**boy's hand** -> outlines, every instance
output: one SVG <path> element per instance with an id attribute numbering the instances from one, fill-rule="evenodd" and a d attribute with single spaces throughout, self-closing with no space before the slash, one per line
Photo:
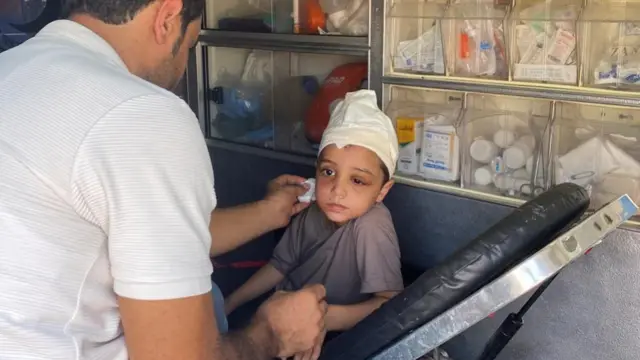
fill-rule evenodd
<path id="1" fill-rule="evenodd" d="M 268 213 L 274 217 L 274 227 L 279 228 L 287 226 L 289 224 L 291 217 L 297 214 L 309 206 L 309 203 L 302 203 L 298 202 L 298 197 L 304 194 L 309 188 L 302 183 L 307 179 L 298 176 L 290 175 L 282 175 L 268 183 L 267 194 L 263 201 L 269 209 Z"/>

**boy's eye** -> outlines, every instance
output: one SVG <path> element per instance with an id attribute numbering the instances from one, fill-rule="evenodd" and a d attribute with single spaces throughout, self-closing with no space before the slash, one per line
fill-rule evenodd
<path id="1" fill-rule="evenodd" d="M 322 175 L 327 176 L 332 176 L 334 175 L 334 171 L 330 169 L 322 169 L 321 172 Z"/>
<path id="2" fill-rule="evenodd" d="M 366 185 L 366 183 L 361 179 L 355 178 L 352 180 L 354 184 L 359 185 Z"/>

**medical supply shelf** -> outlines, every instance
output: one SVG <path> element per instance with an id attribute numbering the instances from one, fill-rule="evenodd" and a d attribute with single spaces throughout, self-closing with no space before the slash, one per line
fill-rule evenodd
<path id="1" fill-rule="evenodd" d="M 381 53 L 381 40 L 383 15 L 382 0 L 355 0 L 332 2 L 328 0 L 208 0 L 201 32 L 189 64 L 187 74 L 188 97 L 190 105 L 199 118 L 202 130 L 207 138 L 247 144 L 260 148 L 314 155 L 315 147 L 307 140 L 305 122 L 325 100 L 314 100 L 325 83 L 342 83 L 352 91 L 364 87 L 375 90 L 381 100 L 381 63 L 374 54 Z M 332 7 L 326 13 L 336 12 L 341 15 L 326 18 L 328 31 L 298 28 L 290 21 L 297 13 L 299 21 L 312 20 L 304 9 L 310 10 L 319 4 Z M 347 17 L 350 23 L 359 22 L 359 26 L 331 26 L 345 14 L 339 7 L 348 5 L 353 6 L 345 10 L 347 14 L 357 8 L 357 14 Z"/>
<path id="2" fill-rule="evenodd" d="M 528 164 L 529 188 L 539 191 L 562 181 L 577 182 L 595 192 L 592 198 L 596 208 L 602 200 L 598 191 L 624 191 L 640 199 L 640 156 L 635 147 L 640 138 L 640 96 L 635 78 L 640 76 L 640 61 L 635 71 L 635 55 L 640 53 L 639 5 L 604 1 L 558 0 L 516 0 L 508 4 L 464 0 L 440 1 L 386 0 L 386 26 L 383 48 L 383 109 L 403 123 L 398 128 L 407 126 L 407 119 L 417 119 L 414 109 L 398 115 L 398 102 L 409 109 L 420 103 L 430 107 L 437 102 L 429 93 L 441 94 L 434 98 L 469 98 L 487 96 L 495 98 L 494 103 L 539 102 L 549 110 L 529 115 L 529 126 L 534 117 L 542 123 L 541 136 L 535 139 L 536 157 L 546 159 L 531 175 L 530 158 Z M 429 144 L 430 157 L 435 146 L 454 149 L 462 145 L 459 175 L 449 182 L 433 177 L 433 169 L 450 163 L 437 157 L 425 160 L 425 148 L 421 155 L 422 174 L 398 173 L 395 181 L 408 185 L 513 206 L 521 204 L 532 194 L 504 194 L 491 187 L 476 186 L 470 173 L 476 170 L 502 176 L 504 148 L 497 146 L 499 163 L 493 162 L 486 165 L 469 156 L 469 145 L 479 138 L 487 143 L 489 154 L 496 149 L 485 139 L 493 130 L 513 138 L 514 131 L 503 131 L 491 117 L 516 117 L 520 105 L 506 111 L 500 106 L 489 111 L 474 109 L 471 115 L 465 106 L 461 118 L 447 123 L 456 125 L 456 132 L 442 132 L 441 125 L 435 135 L 448 139 L 446 144 Z M 588 182 L 574 174 L 567 178 L 558 164 L 571 168 L 576 159 L 588 157 L 589 169 L 575 165 L 573 169 L 592 181 Z M 516 131 L 515 139 L 522 138 L 533 144 L 532 133 Z M 482 71 L 476 62 L 492 60 L 490 72 Z M 474 41 L 481 48 L 476 55 L 463 48 Z M 395 97 L 392 93 L 398 89 L 416 93 L 411 96 Z M 457 64 L 465 55 L 467 63 L 462 68 L 479 70 L 463 73 Z M 495 76 L 502 56 L 509 69 Z M 532 149 L 517 143 L 521 156 L 529 156 Z M 508 173 L 523 172 L 523 167 L 518 169 L 505 168 Z M 480 122 L 484 131 L 470 130 Z M 423 128 L 434 117 L 425 115 Z M 482 31 L 489 33 L 486 39 L 477 38 Z M 521 38 L 528 38 L 533 43 L 520 44 Z M 448 99 L 440 105 L 446 107 L 451 105 Z M 522 165 L 519 158 L 511 164 Z M 417 147 L 406 141 L 403 146 Z M 515 179 L 514 186 L 524 181 Z M 634 219 L 632 228 L 640 224 Z"/>
<path id="3" fill-rule="evenodd" d="M 427 181 L 419 177 L 400 174 L 395 174 L 393 177 L 396 183 L 416 188 L 450 194 L 462 197 L 506 206 L 515 208 L 525 203 L 526 200 L 463 188 L 449 182 L 439 181 Z M 248 154 L 265 158 L 297 164 L 309 166 L 311 167 L 315 165 L 315 158 L 314 156 L 283 152 L 270 149 L 259 148 L 254 146 L 218 139 L 207 139 L 206 141 L 208 146 L 240 153 Z M 621 228 L 636 231 L 640 231 L 640 221 L 633 219 L 625 221 Z"/>
<path id="4" fill-rule="evenodd" d="M 640 19 L 639 7 L 630 4 L 612 6 L 611 13 L 599 16 L 598 11 L 610 5 L 596 2 L 581 3 L 571 0 L 548 0 L 549 5 L 538 9 L 540 26 L 555 34 L 564 29 L 575 30 L 577 52 L 571 55 L 577 69 L 576 82 L 535 81 L 513 77 L 517 58 L 516 28 L 535 18 L 521 11 L 542 2 L 525 0 L 495 5 L 483 11 L 477 3 L 465 11 L 471 11 L 471 23 L 460 17 L 468 0 L 455 3 L 439 0 L 420 1 L 410 0 L 371 0 L 369 33 L 367 37 L 357 36 L 295 34 L 288 31 L 260 32 L 242 32 L 216 29 L 216 22 L 205 21 L 209 27 L 202 30 L 197 46 L 192 50 L 187 73 L 187 97 L 192 108 L 198 116 L 209 146 L 218 147 L 305 165 L 314 165 L 315 148 L 306 145 L 293 147 L 291 138 L 305 138 L 290 119 L 301 119 L 296 105 L 303 108 L 306 100 L 293 97 L 285 91 L 301 85 L 297 79 L 308 72 L 310 64 L 317 67 L 324 63 L 323 76 L 318 70 L 315 75 L 321 79 L 334 66 L 355 61 L 367 62 L 368 68 L 368 87 L 376 91 L 383 110 L 388 110 L 393 101 L 392 88 L 417 92 L 439 93 L 442 98 L 435 103 L 446 102 L 461 107 L 460 102 L 470 96 L 479 105 L 482 98 L 495 96 L 500 101 L 512 102 L 517 98 L 540 102 L 548 111 L 537 115 L 548 118 L 549 132 L 544 134 L 545 148 L 543 152 L 549 156 L 565 155 L 568 150 L 551 139 L 556 133 L 567 139 L 576 126 L 567 116 L 570 106 L 591 106 L 597 108 L 615 108 L 621 114 L 634 113 L 640 106 L 640 94 L 628 82 L 622 86 L 613 80 L 606 86 L 593 86 L 595 56 L 587 57 L 584 52 L 602 51 L 602 47 L 587 43 L 583 34 L 601 31 L 601 24 Z M 270 59 L 261 66 L 271 68 L 267 81 L 268 116 L 265 121 L 273 124 L 273 139 L 265 143 L 248 142 L 242 139 L 221 136 L 214 128 L 216 100 L 221 82 L 220 69 L 240 76 L 247 57 L 261 53 Z M 445 32 L 454 29 L 456 34 L 489 18 L 500 23 L 492 30 L 504 37 L 504 54 L 508 69 L 499 76 L 474 76 L 456 71 L 455 59 L 450 52 L 461 46 L 460 39 L 447 37 Z M 395 177 L 397 183 L 510 206 L 519 206 L 528 196 L 514 196 L 480 189 L 469 184 L 468 164 L 461 164 L 460 178 L 454 181 L 443 181 L 399 173 Z M 411 41 L 430 31 L 441 32 L 441 43 L 430 41 L 431 51 L 441 45 L 442 67 L 434 66 L 433 62 L 417 69 L 399 69 L 394 64 L 393 55 L 400 42 L 406 42 L 405 47 L 425 56 L 424 50 L 417 49 Z M 635 133 L 635 120 L 631 117 L 621 122 L 618 141 L 630 141 L 624 137 L 626 129 Z M 600 120 L 593 118 L 588 121 L 592 134 L 606 135 L 606 126 L 597 126 L 608 119 L 605 115 Z M 629 25 L 610 25 L 609 37 L 631 31 Z M 553 9 L 567 5 L 579 6 L 578 11 L 560 15 Z M 635 220 L 624 223 L 627 228 L 640 229 L 640 221 Z M 462 144 L 471 135 L 458 134 Z M 622 13 L 620 9 L 634 10 L 631 15 Z M 548 175 L 543 187 L 551 186 L 551 182 Z M 575 25 L 560 24 L 562 19 Z M 540 65 L 552 69 L 544 60 Z M 629 47 L 620 51 L 634 51 Z M 541 41 L 544 49 L 547 39 Z M 541 165 L 547 171 L 550 165 Z"/>
<path id="5" fill-rule="evenodd" d="M 235 31 L 228 31 L 205 29 L 200 32 L 199 42 L 205 46 L 256 49 L 272 51 L 284 51 L 325 54 L 367 55 L 369 48 L 369 39 L 366 37 L 361 37 L 330 35 L 281 34 L 277 33 L 247 33 Z"/>
<path id="6" fill-rule="evenodd" d="M 637 58 L 640 29 L 640 4 L 635 2 L 595 0 L 515 0 L 509 4 L 479 0 L 431 0 L 427 1 L 405 0 L 388 0 L 386 4 L 386 25 L 389 31 L 385 31 L 383 65 L 385 76 L 422 75 L 443 75 L 457 82 L 466 78 L 503 80 L 509 82 L 566 85 L 582 87 L 635 90 L 640 83 L 640 62 Z"/>
<path id="7" fill-rule="evenodd" d="M 571 86 L 500 81 L 484 79 L 465 79 L 440 76 L 416 76 L 395 74 L 383 76 L 382 83 L 386 84 L 420 88 L 477 93 L 484 93 L 498 95 L 507 95 L 521 97 L 595 104 L 628 107 L 640 107 L 640 93 L 634 92 L 604 89 L 575 87 Z"/>

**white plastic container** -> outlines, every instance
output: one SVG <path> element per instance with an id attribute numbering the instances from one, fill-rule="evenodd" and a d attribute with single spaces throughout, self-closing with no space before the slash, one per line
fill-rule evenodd
<path id="1" fill-rule="evenodd" d="M 421 171 L 424 178 L 445 181 L 457 181 L 460 177 L 460 140 L 457 134 L 456 129 L 453 125 L 425 125 L 421 156 Z"/>
<path id="2" fill-rule="evenodd" d="M 410 175 L 418 175 L 420 168 L 420 154 L 422 146 L 422 142 L 424 133 L 424 119 L 415 117 L 398 117 L 396 120 L 396 130 L 399 144 L 398 169 L 399 172 Z"/>

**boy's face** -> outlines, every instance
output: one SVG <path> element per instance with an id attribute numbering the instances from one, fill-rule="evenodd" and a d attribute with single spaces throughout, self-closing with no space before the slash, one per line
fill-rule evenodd
<path id="1" fill-rule="evenodd" d="M 321 153 L 319 157 L 316 172 L 316 203 L 327 217 L 332 221 L 341 225 L 364 214 L 375 204 L 382 201 L 393 184 L 393 180 L 384 183 L 385 176 L 382 163 L 374 152 L 359 146 L 347 146 L 340 149 L 333 145 L 328 145 Z"/>

